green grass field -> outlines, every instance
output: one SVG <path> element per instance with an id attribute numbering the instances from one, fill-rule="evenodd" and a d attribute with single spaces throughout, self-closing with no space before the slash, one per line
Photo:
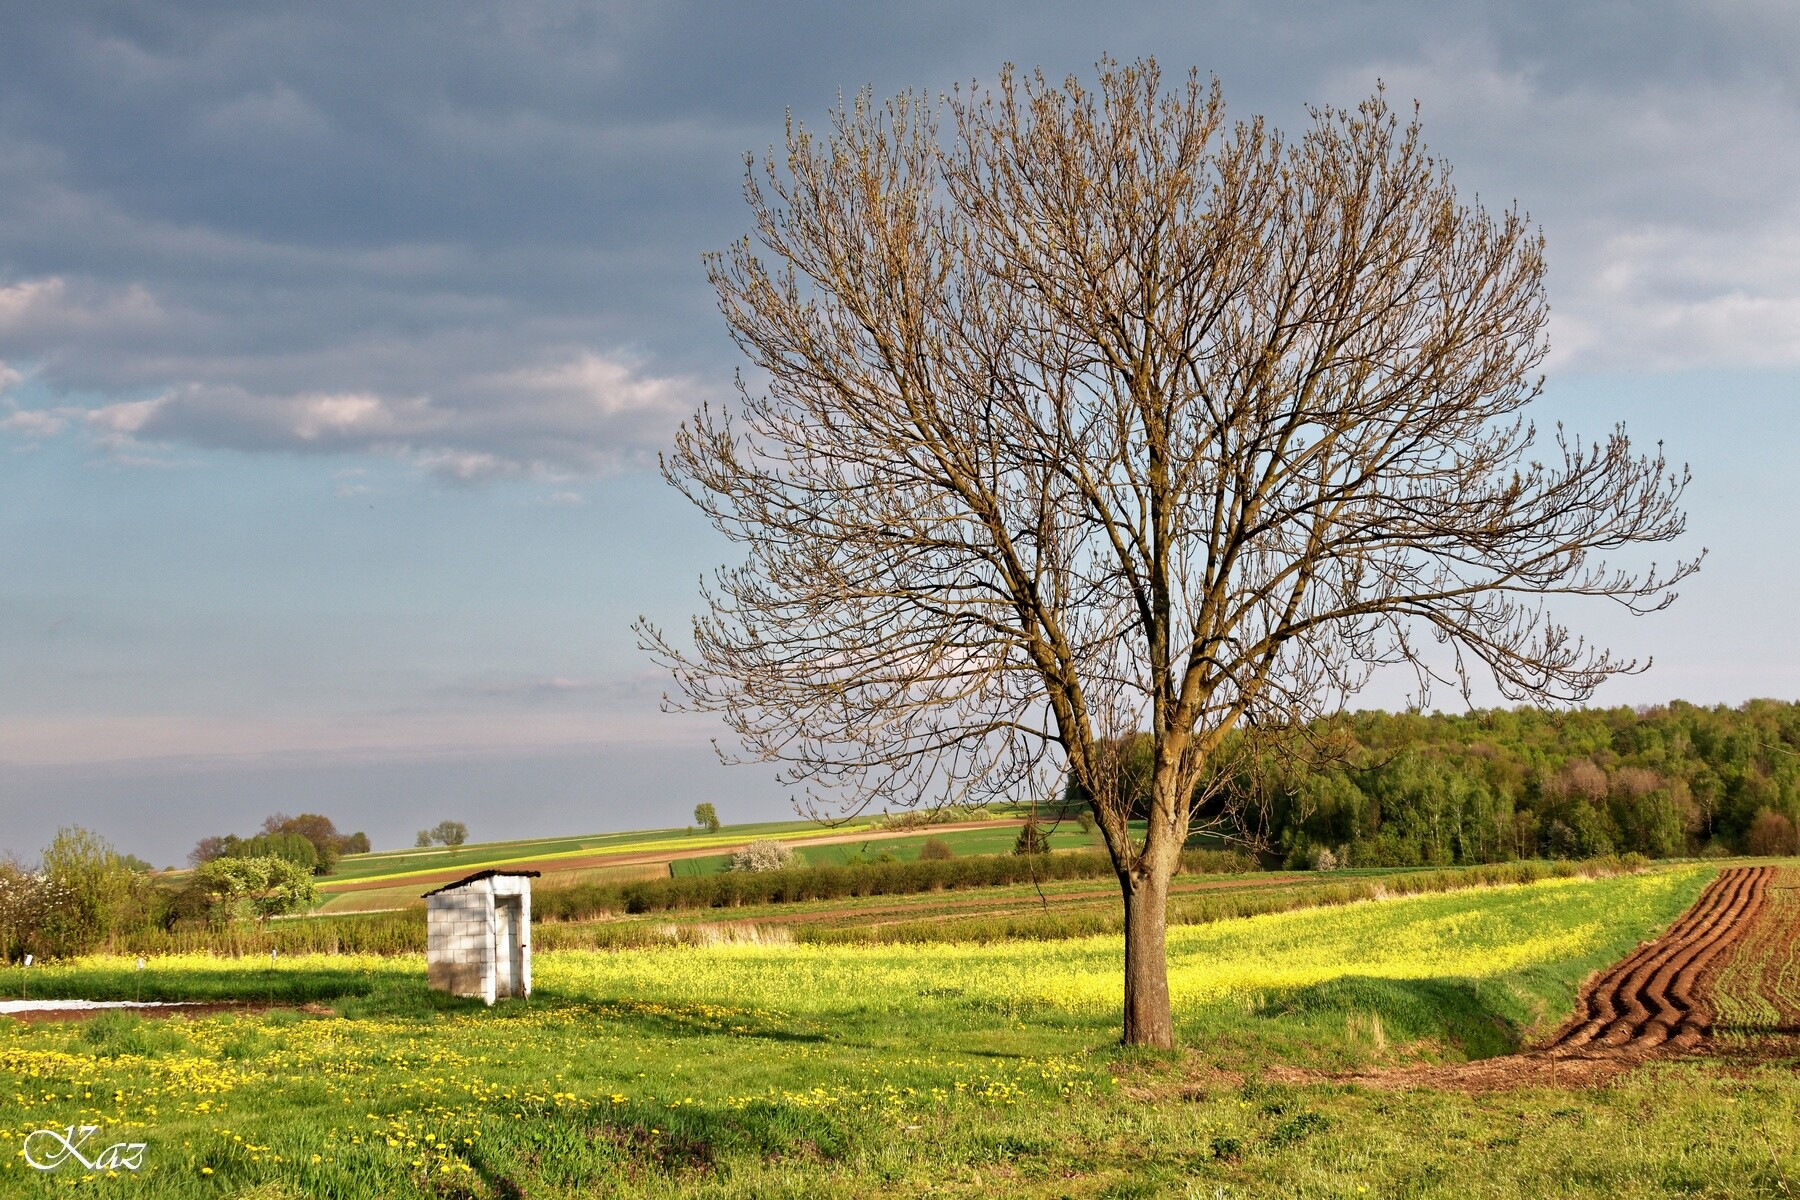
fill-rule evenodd
<path id="1" fill-rule="evenodd" d="M 1599 1092 L 1534 1089 L 1485 1095 L 1271 1082 L 1273 1064 L 1330 1070 L 1498 1054 L 1561 1018 L 1582 978 L 1666 924 L 1696 896 L 1711 870 L 1688 867 L 1597 880 L 1573 879 L 1287 913 L 1171 930 L 1171 969 L 1184 1052 L 1174 1057 L 1122 1054 L 1117 1045 L 1118 939 L 927 946 L 726 946 L 539 954 L 535 998 L 486 1010 L 427 992 L 418 958 L 158 959 L 139 977 L 130 960 L 92 959 L 34 974 L 33 994 L 162 995 L 315 1001 L 316 1011 L 148 1021 L 126 1016 L 34 1027 L 0 1019 L 0 1177 L 5 1195 L 61 1195 L 71 1185 L 142 1197 L 889 1196 L 1776 1196 L 1795 1176 L 1800 1091 L 1789 1063 L 1723 1071 L 1700 1064 L 1650 1066 Z M 112 1178 L 30 1172 L 17 1155 L 27 1131 L 85 1123 L 147 1146 L 143 1171 Z"/>

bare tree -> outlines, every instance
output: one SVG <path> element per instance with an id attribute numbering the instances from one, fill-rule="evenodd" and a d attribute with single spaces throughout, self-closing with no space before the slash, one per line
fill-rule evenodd
<path id="1" fill-rule="evenodd" d="M 682 428 L 664 471 L 748 557 L 708 585 L 689 651 L 640 620 L 642 640 L 674 673 L 687 707 L 721 713 L 754 761 L 774 762 L 818 804 L 889 805 L 1032 793 L 1065 768 L 1089 798 L 1124 891 L 1126 1043 L 1173 1045 L 1164 943 L 1169 883 L 1195 822 L 1219 818 L 1220 755 L 1255 746 L 1256 734 L 1334 711 L 1382 665 L 1410 664 L 1420 681 L 1469 685 L 1468 668 L 1484 666 L 1509 698 L 1580 701 L 1612 674 L 1637 668 L 1570 634 L 1541 604 L 1549 593 L 1607 597 L 1638 613 L 1663 607 L 1698 562 L 1615 570 L 1597 554 L 1679 535 L 1685 473 L 1632 452 L 1622 427 L 1594 445 L 1558 436 L 1544 462 L 1521 411 L 1539 392 L 1545 318 L 1542 241 L 1523 215 L 1470 206 L 1379 92 L 1353 110 L 1322 109 L 1292 142 L 1255 121 L 1228 126 L 1217 84 L 1163 88 L 1155 62 L 1102 62 L 1098 90 L 1004 72 L 995 88 L 840 106 L 822 138 L 789 120 L 785 156 L 750 165 L 746 187 L 756 233 L 708 262 L 731 332 L 766 386 L 744 387 L 738 412 L 704 409 Z M 1120 753 L 1150 738 L 1149 797 L 1125 795 Z"/>

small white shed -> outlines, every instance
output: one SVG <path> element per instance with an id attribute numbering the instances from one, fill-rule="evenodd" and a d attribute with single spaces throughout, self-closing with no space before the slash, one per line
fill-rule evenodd
<path id="1" fill-rule="evenodd" d="M 530 932 L 530 880 L 541 872 L 492 869 L 479 872 L 425 894 L 428 934 L 428 986 L 459 996 L 481 997 L 489 1006 L 498 998 L 529 996 L 531 983 Z"/>

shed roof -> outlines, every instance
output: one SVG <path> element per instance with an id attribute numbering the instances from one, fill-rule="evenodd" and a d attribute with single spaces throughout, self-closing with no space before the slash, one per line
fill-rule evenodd
<path id="1" fill-rule="evenodd" d="M 541 871 L 534 870 L 486 869 L 447 884 L 423 894 L 421 898 L 428 898 L 434 895 L 461 887 L 480 880 L 500 876 L 529 877 L 533 878 L 541 877 Z"/>

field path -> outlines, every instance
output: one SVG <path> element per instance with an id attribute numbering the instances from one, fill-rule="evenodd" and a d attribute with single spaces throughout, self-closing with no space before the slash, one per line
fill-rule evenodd
<path id="1" fill-rule="evenodd" d="M 954 910 L 958 915 L 1007 916 L 1034 913 L 1064 905 L 1120 899 L 1118 886 L 1049 893 L 1042 897 L 1021 893 L 998 898 L 977 895 L 945 900 L 939 891 L 897 900 L 878 895 L 865 904 L 836 901 L 829 908 L 802 912 L 785 912 L 738 918 L 723 916 L 730 908 L 679 910 L 670 916 L 706 915 L 706 920 L 726 920 L 745 925 L 795 925 L 845 921 L 880 926 L 938 917 Z M 1309 877 L 1299 872 L 1261 874 L 1253 877 L 1171 883 L 1171 896 L 1222 890 L 1260 890 L 1307 881 Z"/>

